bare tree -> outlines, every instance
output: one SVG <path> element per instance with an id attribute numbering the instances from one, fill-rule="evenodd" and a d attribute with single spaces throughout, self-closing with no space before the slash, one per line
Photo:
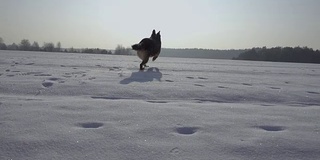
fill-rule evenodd
<path id="1" fill-rule="evenodd" d="M 68 52 L 72 53 L 76 52 L 74 48 L 72 47 L 68 49 Z"/>
<path id="2" fill-rule="evenodd" d="M 31 50 L 34 51 L 39 51 L 40 49 L 38 42 L 34 41 L 34 42 L 31 46 Z"/>
<path id="3" fill-rule="evenodd" d="M 1 36 L 0 39 L 0 50 L 6 50 L 7 48 L 7 47 L 2 38 Z"/>
<path id="4" fill-rule="evenodd" d="M 50 42 L 51 43 L 47 43 L 45 42 L 43 46 L 43 50 L 47 52 L 53 52 L 54 50 L 54 44 Z"/>
<path id="5" fill-rule="evenodd" d="M 61 42 L 58 42 L 56 46 L 56 50 L 57 52 L 61 52 Z"/>
<path id="6" fill-rule="evenodd" d="M 116 49 L 115 50 L 114 54 L 119 55 L 131 55 L 132 54 L 131 50 L 132 51 L 130 48 L 126 48 L 121 45 L 117 45 Z"/>
<path id="7" fill-rule="evenodd" d="M 20 50 L 22 50 L 27 51 L 31 49 L 31 45 L 28 39 L 24 39 L 22 40 L 21 41 L 19 46 Z"/>
<path id="8" fill-rule="evenodd" d="M 0 50 L 7 50 L 7 47 L 5 43 L 0 43 Z"/>
<path id="9" fill-rule="evenodd" d="M 7 46 L 7 50 L 18 50 L 19 48 L 20 47 L 16 44 L 14 43 L 12 44 Z"/>

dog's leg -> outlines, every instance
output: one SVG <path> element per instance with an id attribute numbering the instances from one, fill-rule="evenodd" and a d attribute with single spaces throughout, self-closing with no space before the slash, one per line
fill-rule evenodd
<path id="1" fill-rule="evenodd" d="M 157 55 L 153 57 L 152 61 L 155 61 L 157 59 L 158 55 Z"/>
<path id="2" fill-rule="evenodd" d="M 156 54 L 153 56 L 152 62 L 153 61 L 155 61 L 158 57 L 160 53 L 160 52 Z"/>
<path id="3" fill-rule="evenodd" d="M 140 70 L 141 70 L 145 69 L 143 68 L 146 67 L 146 63 L 148 62 L 149 58 L 149 56 L 145 56 L 145 57 L 141 64 L 140 65 Z"/>

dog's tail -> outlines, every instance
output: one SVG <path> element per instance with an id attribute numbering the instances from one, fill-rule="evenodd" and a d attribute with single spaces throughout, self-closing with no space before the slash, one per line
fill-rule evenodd
<path id="1" fill-rule="evenodd" d="M 135 50 L 141 50 L 141 45 L 139 44 L 134 44 L 133 46 L 132 44 L 132 49 Z"/>

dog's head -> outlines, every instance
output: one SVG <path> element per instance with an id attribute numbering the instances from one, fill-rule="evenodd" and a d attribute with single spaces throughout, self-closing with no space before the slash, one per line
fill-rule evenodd
<path id="1" fill-rule="evenodd" d="M 154 40 L 158 40 L 156 41 L 161 42 L 161 38 L 160 31 L 156 34 L 156 32 L 157 31 L 153 30 L 150 38 Z"/>

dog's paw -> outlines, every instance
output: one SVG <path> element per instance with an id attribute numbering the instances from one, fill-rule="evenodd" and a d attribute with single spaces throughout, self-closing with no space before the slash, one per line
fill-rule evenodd
<path id="1" fill-rule="evenodd" d="M 156 57 L 154 57 L 153 56 L 152 61 L 154 61 L 158 58 Z"/>

